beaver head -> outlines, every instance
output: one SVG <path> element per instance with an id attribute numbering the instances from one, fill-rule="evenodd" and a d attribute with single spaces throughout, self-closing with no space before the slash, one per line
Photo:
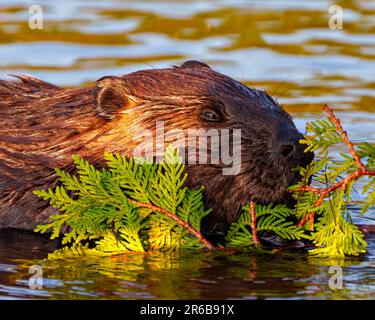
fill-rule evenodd
<path id="1" fill-rule="evenodd" d="M 241 164 L 239 170 L 233 174 L 223 174 L 223 162 L 215 164 L 211 162 L 194 164 L 188 162 L 191 152 L 196 153 L 201 146 L 197 142 L 197 148 L 189 151 L 184 155 L 188 165 L 189 185 L 194 187 L 205 186 L 206 204 L 213 209 L 214 214 L 209 217 L 208 227 L 213 230 L 221 230 L 227 228 L 228 224 L 237 218 L 241 206 L 251 200 L 261 203 L 272 203 L 289 202 L 291 198 L 286 188 L 298 181 L 298 173 L 292 170 L 297 166 L 306 166 L 312 159 L 312 153 L 304 153 L 305 147 L 298 141 L 303 138 L 296 128 L 290 115 L 273 99 L 266 92 L 250 88 L 239 82 L 212 70 L 208 65 L 194 61 L 187 61 L 180 67 L 169 69 L 140 71 L 120 78 L 103 78 L 99 83 L 97 110 L 103 116 L 112 120 L 118 109 L 121 117 L 129 115 L 133 120 L 122 120 L 121 123 L 134 126 L 138 129 L 154 129 L 157 121 L 163 123 L 165 133 L 169 129 L 173 129 L 174 137 L 178 136 L 176 129 L 186 132 L 192 129 L 205 129 L 201 132 L 206 133 L 213 129 L 239 129 L 241 133 L 241 146 L 240 150 Z M 189 138 L 186 149 L 192 144 Z M 212 154 L 212 150 L 208 150 L 208 158 Z M 212 141 L 208 148 L 214 147 Z M 188 133 L 184 136 L 188 139 Z M 120 144 L 119 149 L 124 148 Z M 125 130 L 129 132 L 129 127 Z"/>
<path id="2" fill-rule="evenodd" d="M 3 195 L 1 201 L 3 205 L 9 204 L 6 212 L 0 212 L 0 226 L 8 226 L 30 228 L 46 219 L 51 212 L 31 195 L 26 194 L 37 187 L 47 187 L 53 183 L 54 177 L 52 169 L 56 167 L 71 168 L 71 154 L 80 154 L 95 163 L 101 163 L 104 150 L 121 153 L 128 156 L 133 155 L 141 142 L 133 136 L 143 130 L 157 134 L 157 124 L 163 123 L 164 132 L 171 132 L 176 139 L 176 130 L 184 135 L 189 187 L 205 186 L 205 204 L 214 210 L 205 223 L 206 231 L 224 231 L 239 215 L 241 206 L 251 200 L 261 203 L 277 203 L 291 201 L 287 188 L 298 180 L 298 174 L 291 169 L 297 166 L 306 166 L 312 159 L 312 154 L 304 152 L 304 147 L 298 141 L 303 137 L 296 128 L 290 115 L 264 91 L 253 89 L 212 69 L 206 64 L 194 61 L 187 61 L 179 67 L 139 71 L 120 77 L 110 76 L 99 79 L 94 86 L 66 89 L 47 84 L 37 79 L 21 77 L 22 84 L 6 81 L 0 82 L 0 108 L 0 124 L 8 130 L 0 136 L 0 143 L 7 146 L 1 150 L 0 174 L 6 179 L 0 186 Z M 227 129 L 233 141 L 228 144 L 234 147 L 234 131 L 240 132 L 241 137 L 239 147 L 230 157 L 240 156 L 240 165 L 233 174 L 224 174 L 223 167 L 229 167 L 222 162 L 192 163 L 188 161 L 192 153 L 199 153 L 200 145 L 192 151 L 188 132 L 192 129 L 198 130 Z M 209 159 L 212 158 L 213 137 L 206 146 Z M 166 143 L 174 141 L 170 136 L 165 138 Z M 156 141 L 152 149 L 159 148 Z M 18 220 L 13 217 L 17 212 L 19 216 Z M 10 210 L 18 206 L 17 210 Z"/>

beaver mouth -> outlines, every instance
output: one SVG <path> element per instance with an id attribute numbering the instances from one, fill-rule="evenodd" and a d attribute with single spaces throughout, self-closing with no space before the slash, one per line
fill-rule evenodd
<path id="1" fill-rule="evenodd" d="M 260 204 L 285 204 L 290 207 L 294 206 L 295 201 L 292 195 L 288 188 L 297 184 L 301 179 L 300 171 L 298 167 L 306 168 L 314 159 L 314 155 L 311 151 L 307 153 L 303 153 L 299 158 L 289 162 L 279 163 L 272 168 L 268 166 L 266 167 L 258 166 L 257 174 L 248 178 L 253 180 L 255 188 L 249 188 L 250 196 L 249 194 L 249 199 Z M 310 184 L 311 180 L 307 182 Z"/>
<path id="2" fill-rule="evenodd" d="M 290 176 L 290 179 L 286 179 L 285 176 L 281 177 L 279 183 L 276 179 L 273 184 L 266 182 L 262 182 L 260 185 L 260 189 L 258 193 L 254 196 L 252 198 L 253 201 L 259 204 L 264 204 L 264 205 L 272 203 L 273 204 L 284 204 L 289 207 L 293 207 L 295 203 L 294 199 L 291 192 L 289 192 L 289 187 L 293 186 L 293 185 L 297 184 L 301 177 L 298 172 L 296 172 Z M 287 184 L 286 181 L 290 181 Z"/>

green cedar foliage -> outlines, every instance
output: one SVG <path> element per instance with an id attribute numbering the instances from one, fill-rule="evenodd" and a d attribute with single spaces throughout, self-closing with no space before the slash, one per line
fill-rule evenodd
<path id="1" fill-rule="evenodd" d="M 294 216 L 294 210 L 289 208 L 284 205 L 278 205 L 274 206 L 270 205 L 264 206 L 260 205 L 256 205 L 255 211 L 256 223 L 256 232 L 259 233 L 263 231 L 271 231 L 284 239 L 293 240 L 299 240 L 307 238 L 304 228 L 296 226 L 291 220 L 290 218 Z M 237 248 L 245 249 L 250 248 L 254 245 L 250 227 L 252 222 L 251 219 L 250 208 L 248 204 L 243 209 L 243 213 L 237 221 L 232 224 L 226 237 L 226 242 L 227 246 Z"/>
<path id="2" fill-rule="evenodd" d="M 202 249 L 201 243 L 186 230 L 170 218 L 131 202 L 150 204 L 169 211 L 199 231 L 201 219 L 211 211 L 204 209 L 202 199 L 202 188 L 197 190 L 189 189 L 183 185 L 186 179 L 185 168 L 177 152 L 169 146 L 162 163 L 138 163 L 132 158 L 128 159 L 117 154 L 105 153 L 108 168 L 99 170 L 85 160 L 78 156 L 73 157 L 77 175 L 72 175 L 59 169 L 55 169 L 61 185 L 48 190 L 36 190 L 35 194 L 47 201 L 61 212 L 51 216 L 51 223 L 37 226 L 36 231 L 42 233 L 52 231 L 51 238 L 56 238 L 65 230 L 62 237 L 62 244 L 67 245 L 62 249 L 55 252 L 49 257 L 58 258 L 74 255 L 100 255 L 117 254 L 127 252 L 143 252 L 151 250 L 162 251 L 170 251 L 182 249 Z"/>
<path id="3" fill-rule="evenodd" d="M 256 206 L 256 231 L 269 230 L 286 239 L 309 239 L 316 247 L 309 251 L 310 255 L 317 258 L 344 258 L 348 256 L 357 256 L 366 252 L 367 243 L 365 242 L 363 233 L 353 223 L 348 207 L 351 202 L 353 187 L 360 179 L 364 184 L 362 191 L 365 196 L 362 210 L 362 214 L 375 206 L 375 176 L 361 176 L 356 180 L 352 180 L 345 189 L 339 188 L 333 191 L 317 206 L 318 194 L 311 192 L 299 192 L 293 193 L 296 203 L 294 210 L 282 205 L 273 206 Z M 335 159 L 329 156 L 329 152 L 337 143 L 344 144 L 343 138 L 333 122 L 328 118 L 307 124 L 308 133 L 301 142 L 307 145 L 306 151 L 315 151 L 315 160 L 306 168 L 297 168 L 302 178 L 297 185 L 290 187 L 291 190 L 300 188 L 307 185 L 309 180 L 314 188 L 326 188 L 333 185 L 358 169 L 354 157 L 348 152 L 339 154 L 339 159 Z M 227 245 L 234 247 L 251 248 L 253 244 L 251 231 L 251 216 L 247 205 L 240 218 L 231 227 L 227 236 Z M 375 170 L 375 145 L 363 142 L 356 145 L 356 151 L 368 170 Z M 293 216 L 299 220 L 305 218 L 308 213 L 314 213 L 316 221 L 311 232 L 309 222 L 302 228 L 291 224 L 287 218 Z"/>
<path id="4" fill-rule="evenodd" d="M 309 212 L 315 212 L 317 220 L 314 226 L 314 230 L 311 234 L 311 239 L 316 248 L 310 251 L 313 256 L 318 257 L 344 258 L 345 256 L 358 255 L 366 252 L 366 244 L 363 233 L 353 223 L 348 207 L 352 202 L 354 186 L 363 183 L 362 192 L 365 197 L 362 210 L 362 216 L 369 208 L 374 208 L 375 200 L 375 176 L 360 176 L 359 178 L 350 182 L 345 189 L 339 188 L 330 193 L 328 197 L 318 206 L 313 206 L 320 196 L 307 192 L 294 194 L 297 200 L 296 215 L 301 219 Z M 329 152 L 337 144 L 346 145 L 343 136 L 338 132 L 330 117 L 307 125 L 308 136 L 302 142 L 307 145 L 307 150 L 316 150 L 316 158 L 308 168 L 300 171 L 306 181 L 311 178 L 315 187 L 326 188 L 333 185 L 358 169 L 355 158 L 347 151 L 339 153 L 339 157 L 335 159 L 329 156 Z M 355 146 L 355 150 L 368 170 L 374 170 L 375 146 L 362 141 Z M 300 187 L 305 183 L 302 181 L 291 189 Z"/>
<path id="5" fill-rule="evenodd" d="M 139 204 L 148 204 L 166 210 L 199 231 L 202 218 L 211 212 L 203 207 L 202 189 L 190 189 L 184 186 L 187 175 L 177 151 L 170 147 L 166 151 L 164 161 L 160 163 L 138 163 L 132 158 L 128 159 L 117 154 L 106 153 L 107 169 L 98 170 L 92 165 L 78 156 L 73 157 L 77 172 L 75 176 L 56 168 L 60 184 L 53 189 L 35 191 L 36 195 L 47 201 L 60 212 L 51 216 L 51 223 L 37 227 L 36 231 L 44 233 L 51 231 L 51 238 L 55 238 L 63 234 L 62 243 L 66 246 L 50 255 L 51 258 L 61 258 L 76 255 L 108 255 L 129 252 L 162 251 L 177 251 L 183 249 L 203 249 L 202 243 L 184 228 L 169 217 Z M 365 253 L 367 244 L 361 231 L 353 224 L 348 208 L 351 201 L 354 184 L 361 180 L 365 197 L 362 214 L 375 206 L 375 176 L 362 176 L 357 180 L 351 181 L 345 189 L 337 188 L 317 206 L 318 194 L 311 192 L 293 192 L 296 202 L 295 208 L 289 208 L 284 205 L 256 205 L 255 213 L 257 234 L 267 230 L 287 240 L 300 240 L 307 239 L 316 246 L 308 252 L 314 257 L 323 258 L 338 258 Z M 307 185 L 309 180 L 314 188 L 325 188 L 334 184 L 358 169 L 354 157 L 349 153 L 341 153 L 335 159 L 328 155 L 334 145 L 344 143 L 343 138 L 329 117 L 307 125 L 308 133 L 302 143 L 307 145 L 306 151 L 315 151 L 315 160 L 306 168 L 295 168 L 300 171 L 301 181 L 290 189 L 297 189 Z M 247 204 L 238 220 L 232 224 L 226 237 L 226 246 L 246 250 L 256 250 L 252 237 L 250 208 Z M 375 146 L 364 142 L 356 145 L 356 151 L 368 170 L 375 170 Z M 308 213 L 315 213 L 315 221 L 312 231 L 309 223 L 298 227 L 295 222 L 304 219 Z"/>

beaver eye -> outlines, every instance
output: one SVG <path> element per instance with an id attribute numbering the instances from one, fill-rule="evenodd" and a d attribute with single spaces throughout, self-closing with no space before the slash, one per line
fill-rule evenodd
<path id="1" fill-rule="evenodd" d="M 212 110 L 204 110 L 200 115 L 202 119 L 206 120 L 207 121 L 214 122 L 218 122 L 222 120 L 221 114 L 220 116 L 217 112 L 216 112 Z"/>

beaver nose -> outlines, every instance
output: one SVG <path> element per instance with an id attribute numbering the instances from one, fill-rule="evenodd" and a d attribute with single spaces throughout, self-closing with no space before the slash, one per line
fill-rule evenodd
<path id="1" fill-rule="evenodd" d="M 287 144 L 282 144 L 280 147 L 280 152 L 284 157 L 288 157 L 295 151 L 296 147 L 294 143 L 285 143 Z"/>
<path id="2" fill-rule="evenodd" d="M 278 140 L 276 152 L 292 167 L 298 166 L 305 167 L 313 161 L 314 157 L 313 152 L 305 152 L 306 145 L 299 142 L 305 138 L 300 132 L 293 131 L 286 134 Z"/>
<path id="3" fill-rule="evenodd" d="M 292 138 L 285 141 L 281 142 L 279 148 L 279 152 L 283 157 L 288 158 L 293 156 L 297 153 L 302 153 L 304 148 L 300 143 L 300 140 L 304 138 L 303 137 L 302 135 L 297 135 Z"/>

